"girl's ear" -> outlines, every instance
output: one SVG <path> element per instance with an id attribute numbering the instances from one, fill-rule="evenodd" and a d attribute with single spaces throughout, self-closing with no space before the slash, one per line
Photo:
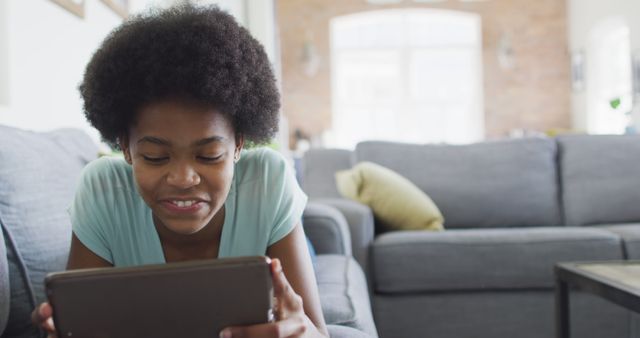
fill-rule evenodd
<path id="1" fill-rule="evenodd" d="M 236 135 L 236 146 L 234 154 L 234 162 L 238 162 L 240 158 L 240 155 L 244 145 L 244 139 L 243 135 L 238 135 L 240 134 Z"/>
<path id="2" fill-rule="evenodd" d="M 126 162 L 131 165 L 132 163 L 132 158 L 130 152 L 128 136 L 123 136 L 118 138 L 118 144 L 122 151 Z"/>

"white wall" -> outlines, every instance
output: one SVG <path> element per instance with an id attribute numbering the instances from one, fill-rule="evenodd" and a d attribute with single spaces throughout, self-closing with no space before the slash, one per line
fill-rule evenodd
<path id="1" fill-rule="evenodd" d="M 94 52 L 109 32 L 123 21 L 99 0 L 85 0 L 85 18 L 76 16 L 49 0 L 0 0 L 0 124 L 8 125 L 31 130 L 49 130 L 62 127 L 76 127 L 84 129 L 98 142 L 99 133 L 87 123 L 82 112 L 82 102 L 77 88 L 82 79 L 85 67 Z M 273 2 L 265 0 L 209 0 L 201 2 L 216 3 L 237 17 L 238 21 L 248 27 L 267 48 L 271 61 L 275 60 L 275 37 L 271 36 L 269 25 L 275 25 L 273 18 Z M 181 0 L 130 0 L 132 13 L 138 13 L 152 7 L 166 7 Z M 270 6 L 271 12 L 264 10 Z"/>
<path id="2" fill-rule="evenodd" d="M 8 75 L 9 71 L 8 48 L 8 30 L 9 26 L 6 18 L 8 5 L 7 1 L 0 1 L 0 115 L 4 106 L 8 105 L 9 101 L 9 79 Z"/>
<path id="3" fill-rule="evenodd" d="M 32 130 L 49 130 L 62 127 L 78 127 L 86 130 L 98 141 L 98 133 L 88 125 L 82 113 L 82 104 L 77 88 L 83 76 L 84 68 L 95 50 L 110 31 L 123 20 L 99 0 L 86 0 L 85 5 L 85 17 L 81 19 L 49 0 L 2 0 L 4 8 L 0 11 L 0 20 L 6 27 L 6 34 L 0 36 L 0 70 L 6 69 L 5 85 L 0 85 L 0 96 L 6 95 L 8 99 L 0 101 L 0 124 L 9 125 Z"/>
<path id="4" fill-rule="evenodd" d="M 622 18 L 630 26 L 631 50 L 632 53 L 640 53 L 640 0 L 567 0 L 568 7 L 569 37 L 569 41 L 570 51 L 586 51 L 588 43 L 589 33 L 600 23 L 609 18 Z M 573 120 L 574 128 L 580 130 L 586 130 L 587 126 L 587 121 L 586 116 L 588 99 L 586 98 L 587 89 L 577 93 L 573 93 L 572 100 Z M 585 73 L 586 86 L 589 86 L 589 72 Z M 640 116 L 635 116 L 636 126 L 640 126 Z"/>
<path id="5" fill-rule="evenodd" d="M 589 31 L 593 28 L 600 22 L 609 17 L 623 17 L 631 27 L 632 33 L 632 46 L 636 49 L 640 49 L 640 1 L 636 0 L 568 0 L 570 46 L 572 50 L 583 48 L 586 46 Z"/>

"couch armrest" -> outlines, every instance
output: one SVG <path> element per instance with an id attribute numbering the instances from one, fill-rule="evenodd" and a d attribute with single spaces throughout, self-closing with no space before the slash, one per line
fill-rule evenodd
<path id="1" fill-rule="evenodd" d="M 318 203 L 310 202 L 305 209 L 303 215 L 303 224 L 305 233 L 313 245 L 317 254 L 336 254 L 352 256 L 351 238 L 347 222 L 341 212 L 328 205 Z"/>
<path id="2" fill-rule="evenodd" d="M 328 330 L 331 338 L 374 338 L 371 335 L 353 328 L 344 326 L 336 325 L 327 325 Z"/>
<path id="3" fill-rule="evenodd" d="M 353 257 L 349 257 L 337 255 L 319 255 L 315 265 L 316 276 L 323 314 L 327 325 L 336 324 L 345 327 L 349 327 L 366 334 L 370 337 L 377 337 L 377 330 L 373 317 L 366 276 L 359 265 Z M 336 335 L 336 337 L 353 337 L 349 335 Z M 363 335 L 357 335 L 354 337 L 363 337 Z"/>
<path id="4" fill-rule="evenodd" d="M 10 306 L 10 298 L 9 275 L 9 271 L 7 259 L 7 252 L 4 238 L 2 221 L 0 218 L 0 335 L 1 337 L 7 325 L 8 321 Z"/>
<path id="5" fill-rule="evenodd" d="M 370 248 L 373 242 L 375 230 L 373 213 L 369 207 L 363 204 L 350 200 L 342 198 L 325 198 L 321 199 L 314 199 L 312 203 L 316 203 L 330 206 L 340 211 L 346 220 L 348 225 L 351 238 L 351 247 L 353 252 L 353 256 L 363 269 L 366 275 L 369 276 L 369 254 Z"/>

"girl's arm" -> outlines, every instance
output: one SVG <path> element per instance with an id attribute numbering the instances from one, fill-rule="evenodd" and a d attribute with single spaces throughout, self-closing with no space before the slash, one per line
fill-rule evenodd
<path id="1" fill-rule="evenodd" d="M 67 266 L 67 270 L 86 268 L 108 267 L 112 267 L 112 264 L 95 254 L 85 246 L 81 242 L 75 235 L 72 235 L 71 246 Z M 53 338 L 56 337 L 55 329 L 52 318 L 52 308 L 46 301 L 35 308 L 32 314 L 32 322 L 46 332 L 47 332 L 49 338 Z"/>
<path id="2" fill-rule="evenodd" d="M 298 223 L 289 234 L 279 241 L 268 248 L 267 253 L 272 259 L 271 267 L 273 278 L 274 295 L 276 299 L 276 322 L 249 326 L 225 328 L 220 334 L 220 338 L 271 337 L 275 338 L 284 337 L 329 337 L 320 304 L 315 276 L 302 226 Z"/>
<path id="3" fill-rule="evenodd" d="M 67 265 L 67 270 L 70 270 L 88 268 L 111 267 L 114 265 L 99 256 L 94 253 L 89 249 L 73 234 L 71 242 L 70 252 Z"/>
<path id="4" fill-rule="evenodd" d="M 322 312 L 315 274 L 302 225 L 299 222 L 292 231 L 282 239 L 268 248 L 267 253 L 271 258 L 278 258 L 281 263 L 283 271 L 294 292 L 302 298 L 303 302 L 304 312 L 319 331 L 328 337 L 328 333 Z"/>

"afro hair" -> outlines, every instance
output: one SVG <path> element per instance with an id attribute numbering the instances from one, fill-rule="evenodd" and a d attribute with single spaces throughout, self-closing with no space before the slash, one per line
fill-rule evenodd
<path id="1" fill-rule="evenodd" d="M 113 147 L 118 147 L 118 139 L 127 133 L 131 124 L 135 122 L 136 112 L 147 104 L 171 98 L 184 98 L 212 107 L 226 115 L 232 123 L 235 131 L 251 143 L 258 144 L 269 142 L 277 132 L 280 101 L 275 79 L 267 55 L 258 41 L 230 15 L 215 6 L 197 6 L 187 3 L 182 5 L 163 10 L 155 10 L 133 17 L 111 32 L 89 62 L 79 89 L 84 102 L 84 112 L 88 121 L 101 133 L 103 139 Z"/>

